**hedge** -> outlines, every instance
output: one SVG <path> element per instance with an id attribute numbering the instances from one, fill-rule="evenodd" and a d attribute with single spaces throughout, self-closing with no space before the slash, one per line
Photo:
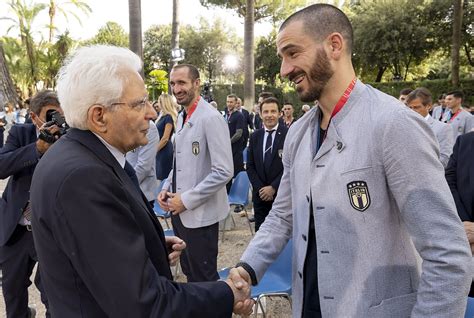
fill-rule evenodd
<path id="1" fill-rule="evenodd" d="M 388 94 L 398 98 L 399 92 L 404 88 L 409 88 L 426 87 L 432 92 L 434 101 L 436 101 L 438 96 L 449 91 L 454 89 L 451 84 L 450 80 L 423 80 L 425 81 L 398 82 L 366 83 Z M 272 87 L 265 87 L 263 90 L 273 92 L 280 101 L 287 101 L 295 105 L 295 114 L 297 118 L 300 115 L 302 103 L 297 96 L 296 92 L 292 92 L 284 94 L 281 89 Z M 231 85 L 212 85 L 212 94 L 214 99 L 218 104 L 219 109 L 223 110 L 226 104 L 226 96 L 231 93 Z M 465 93 L 465 100 L 463 104 L 467 106 L 474 106 L 474 79 L 464 79 L 460 81 L 460 89 Z M 232 92 L 243 99 L 243 84 L 234 84 L 232 87 Z M 263 89 L 262 85 L 255 85 L 255 92 L 256 98 Z M 251 107 L 245 107 L 248 109 Z"/>

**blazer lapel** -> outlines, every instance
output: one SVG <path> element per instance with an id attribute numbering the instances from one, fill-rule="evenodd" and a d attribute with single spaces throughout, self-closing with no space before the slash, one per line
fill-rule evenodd
<path id="1" fill-rule="evenodd" d="M 272 162 L 275 157 L 275 156 L 278 152 L 282 137 L 282 126 L 279 125 L 279 126 L 276 132 L 275 133 L 275 140 L 273 141 L 272 152 L 272 157 L 271 155 L 272 160 Z"/>
<path id="2" fill-rule="evenodd" d="M 262 169 L 264 168 L 263 153 L 263 141 L 265 133 L 265 129 L 261 129 L 256 132 L 256 133 L 260 135 L 257 136 L 257 140 L 255 152 L 255 157 L 256 167 L 257 165 Z"/>

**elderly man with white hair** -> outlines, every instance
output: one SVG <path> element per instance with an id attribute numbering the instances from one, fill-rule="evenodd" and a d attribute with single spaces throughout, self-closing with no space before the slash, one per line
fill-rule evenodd
<path id="1" fill-rule="evenodd" d="M 252 301 L 242 301 L 248 296 L 249 287 L 243 283 L 237 288 L 228 282 L 194 283 L 173 283 L 169 265 L 177 260 L 186 243 L 176 237 L 166 237 L 139 187 L 135 172 L 125 158 L 126 152 L 146 144 L 150 120 L 157 116 L 148 100 L 146 88 L 139 74 L 142 64 L 138 56 L 127 49 L 108 46 L 94 46 L 79 49 L 61 69 L 58 81 L 58 96 L 71 129 L 45 155 L 38 165 L 34 175 L 31 190 L 33 214 L 32 226 L 45 289 L 49 296 L 50 309 L 53 317 L 230 317 L 233 307 L 236 312 L 248 313 Z"/>

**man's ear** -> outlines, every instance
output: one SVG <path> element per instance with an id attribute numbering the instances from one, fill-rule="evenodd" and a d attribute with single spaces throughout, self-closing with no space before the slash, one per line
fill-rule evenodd
<path id="1" fill-rule="evenodd" d="M 107 119 L 105 107 L 101 105 L 94 105 L 89 108 L 87 115 L 87 121 L 89 129 L 93 132 L 99 133 L 106 133 L 107 131 Z"/>
<path id="2" fill-rule="evenodd" d="M 335 32 L 330 34 L 327 38 L 329 45 L 330 51 L 329 55 L 335 60 L 339 60 L 346 48 L 345 49 L 346 44 L 341 34 L 337 32 Z"/>

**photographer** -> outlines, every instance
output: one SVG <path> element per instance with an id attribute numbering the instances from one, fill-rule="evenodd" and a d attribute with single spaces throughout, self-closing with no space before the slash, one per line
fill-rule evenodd
<path id="1" fill-rule="evenodd" d="M 31 99 L 30 108 L 30 114 L 33 124 L 27 124 L 13 125 L 10 130 L 4 147 L 0 149 L 0 179 L 10 178 L 0 201 L 0 264 L 3 274 L 2 288 L 6 306 L 7 317 L 35 317 L 34 308 L 28 308 L 28 294 L 27 287 L 31 284 L 30 277 L 37 258 L 31 231 L 31 212 L 29 198 L 29 192 L 33 173 L 38 162 L 42 156 L 57 139 L 65 132 L 66 128 L 58 126 L 67 126 L 62 121 L 61 110 L 56 94 L 52 91 L 45 90 L 38 93 Z M 39 290 L 43 291 L 40 282 L 38 269 L 35 279 L 35 283 Z M 43 292 L 40 297 L 47 307 L 46 297 Z"/>

